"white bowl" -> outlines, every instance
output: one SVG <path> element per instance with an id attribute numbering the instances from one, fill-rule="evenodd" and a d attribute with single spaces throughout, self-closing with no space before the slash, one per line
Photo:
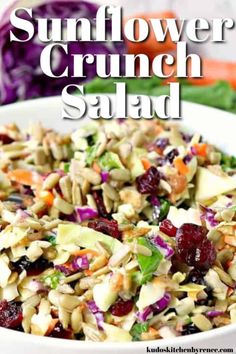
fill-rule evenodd
<path id="1" fill-rule="evenodd" d="M 169 347 L 171 353 L 171 347 L 180 348 L 233 348 L 236 353 L 236 324 L 232 324 L 227 326 L 202 333 L 165 340 L 161 340 L 145 342 L 117 343 L 99 343 L 72 341 L 61 339 L 43 337 L 39 337 L 2 328 L 0 328 L 0 354 L 7 354 L 37 354 L 41 353 L 46 354 L 76 354 L 80 353 L 93 354 L 101 354 L 105 352 L 114 353 L 139 354 L 147 352 L 147 348 L 152 349 Z M 236 115 L 231 114 L 218 110 L 195 104 L 184 102 L 182 106 L 183 125 L 190 131 L 198 132 L 202 134 L 204 138 L 226 152 L 236 155 L 236 140 L 235 136 L 236 128 Z M 21 127 L 26 127 L 29 121 L 37 121 L 41 120 L 45 126 L 54 128 L 60 131 L 69 131 L 83 124 L 85 120 L 71 121 L 61 119 L 61 111 L 62 103 L 60 97 L 40 99 L 5 106 L 0 108 L 0 124 L 5 124 L 11 122 L 15 122 Z M 111 95 L 111 99 L 115 98 Z"/>

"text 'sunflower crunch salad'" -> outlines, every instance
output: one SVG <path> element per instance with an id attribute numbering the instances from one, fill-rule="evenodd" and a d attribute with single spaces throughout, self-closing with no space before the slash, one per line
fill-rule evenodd
<path id="1" fill-rule="evenodd" d="M 37 335 L 91 341 L 141 341 L 179 336 L 205 331 L 236 322 L 236 159 L 222 154 L 196 134 L 192 136 L 181 132 L 173 123 L 163 123 L 157 120 L 149 121 L 115 120 L 103 123 L 91 123 L 67 136 L 34 124 L 25 132 L 20 131 L 13 123 L 0 129 L 0 225 L 0 326 Z"/>

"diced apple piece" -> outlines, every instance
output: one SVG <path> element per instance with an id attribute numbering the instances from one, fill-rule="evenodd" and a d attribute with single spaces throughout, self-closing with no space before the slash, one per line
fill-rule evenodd
<path id="1" fill-rule="evenodd" d="M 208 200 L 221 194 L 227 193 L 235 189 L 236 187 L 236 178 L 228 176 L 219 176 L 213 173 L 209 170 L 207 168 L 199 167 L 197 172 L 196 191 L 195 197 L 196 201 L 201 202 Z"/>

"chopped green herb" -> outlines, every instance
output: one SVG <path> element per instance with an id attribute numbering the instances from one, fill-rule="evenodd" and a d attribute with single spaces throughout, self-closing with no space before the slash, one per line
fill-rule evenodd
<path id="1" fill-rule="evenodd" d="M 62 273 L 63 272 L 57 271 L 53 273 L 53 274 L 42 277 L 42 282 L 43 280 L 44 284 L 48 286 L 52 289 L 56 289 L 61 279 L 62 279 L 66 276 Z"/>
<path id="2" fill-rule="evenodd" d="M 86 150 L 86 162 L 89 166 L 93 163 L 96 156 L 97 146 L 95 145 L 91 146 L 89 146 Z"/>
<path id="3" fill-rule="evenodd" d="M 48 236 L 45 240 L 51 243 L 53 247 L 54 246 L 56 245 L 56 237 L 53 235 L 49 235 L 51 236 Z"/>
<path id="4" fill-rule="evenodd" d="M 68 162 L 64 163 L 64 168 L 63 166 L 64 172 L 68 173 L 70 168 L 70 164 L 71 163 Z"/>
<path id="5" fill-rule="evenodd" d="M 130 335 L 131 334 L 133 338 L 131 339 L 134 341 L 139 341 L 142 333 L 147 332 L 148 330 L 148 322 L 144 322 L 142 323 L 138 323 L 134 324 L 130 331 Z"/>
<path id="6" fill-rule="evenodd" d="M 109 170 L 117 168 L 118 169 L 124 168 L 124 166 L 122 164 L 118 155 L 112 152 L 105 152 L 99 159 L 99 164 L 102 169 L 105 170 L 109 171 Z"/>
<path id="7" fill-rule="evenodd" d="M 140 237 L 139 239 L 138 237 L 138 244 L 142 245 L 148 248 L 152 251 L 152 255 L 150 256 L 146 256 L 139 254 L 138 254 L 137 258 L 142 275 L 140 282 L 142 284 L 146 283 L 148 281 L 152 278 L 153 274 L 153 272 L 155 272 L 163 258 L 163 256 L 159 250 L 153 245 L 151 243 L 148 239 L 144 237 Z"/>
<path id="8" fill-rule="evenodd" d="M 236 157 L 227 155 L 226 154 L 222 154 L 221 161 L 221 166 L 224 171 L 228 171 L 236 168 Z"/>
<path id="9" fill-rule="evenodd" d="M 164 219 L 166 216 L 168 214 L 171 203 L 167 200 L 163 198 L 161 198 L 159 199 L 161 204 L 160 211 L 159 219 L 160 221 Z"/>

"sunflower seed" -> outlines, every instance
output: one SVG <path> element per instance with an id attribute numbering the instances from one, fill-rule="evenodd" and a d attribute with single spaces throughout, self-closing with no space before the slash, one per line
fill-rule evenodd
<path id="1" fill-rule="evenodd" d="M 104 341 L 105 337 L 105 334 L 97 329 L 95 326 L 84 323 L 83 322 L 82 327 L 83 331 L 86 337 L 90 340 L 94 342 L 99 342 Z"/>
<path id="2" fill-rule="evenodd" d="M 69 325 L 70 321 L 70 316 L 69 312 L 64 309 L 63 307 L 59 307 L 58 312 L 58 316 L 61 323 L 64 329 L 67 329 Z"/>
<path id="3" fill-rule="evenodd" d="M 119 200 L 119 195 L 117 191 L 107 183 L 103 183 L 101 187 L 103 191 L 107 197 L 114 201 Z"/>
<path id="4" fill-rule="evenodd" d="M 42 188 L 44 190 L 50 190 L 54 188 L 56 186 L 60 179 L 60 175 L 56 173 L 53 173 L 49 174 L 45 180 L 44 180 Z"/>
<path id="5" fill-rule="evenodd" d="M 206 331 L 212 329 L 212 325 L 210 321 L 203 315 L 202 314 L 198 314 L 191 317 L 192 321 L 195 325 L 198 328 L 202 331 Z"/>
<path id="6" fill-rule="evenodd" d="M 75 181 L 73 181 L 72 186 L 72 201 L 73 205 L 81 206 L 82 205 L 82 201 L 81 190 L 79 184 Z"/>
<path id="7" fill-rule="evenodd" d="M 46 162 L 46 157 L 43 147 L 37 147 L 37 148 L 34 154 L 34 161 L 35 165 L 44 165 Z"/>
<path id="8" fill-rule="evenodd" d="M 69 176 L 65 176 L 60 179 L 59 184 L 61 191 L 65 200 L 70 203 L 72 202 L 72 184 Z"/>
<path id="9" fill-rule="evenodd" d="M 70 295 L 66 294 L 60 294 L 59 297 L 59 302 L 60 306 L 61 306 L 65 309 L 69 311 L 73 310 L 76 307 L 80 304 L 80 301 L 77 296 Z"/>
<path id="10" fill-rule="evenodd" d="M 83 320 L 81 311 L 80 307 L 78 307 L 74 309 L 71 316 L 71 326 L 73 330 L 74 333 L 79 333 L 81 331 L 82 327 L 82 322 Z"/>
<path id="11" fill-rule="evenodd" d="M 38 201 L 30 207 L 30 210 L 35 214 L 37 214 L 42 211 L 47 207 L 46 203 L 44 203 L 44 202 L 40 200 Z"/>
<path id="12" fill-rule="evenodd" d="M 129 182 L 131 178 L 131 175 L 129 170 L 127 169 L 112 169 L 110 172 L 110 177 L 114 180 L 118 181 Z"/>
<path id="13" fill-rule="evenodd" d="M 67 202 L 63 199 L 61 197 L 57 196 L 54 200 L 54 205 L 58 210 L 67 215 L 71 215 L 73 213 L 74 209 L 73 205 Z"/>
<path id="14" fill-rule="evenodd" d="M 93 185 L 99 185 L 101 182 L 101 178 L 100 174 L 93 170 L 94 169 L 87 168 L 85 168 L 81 170 L 80 173 L 83 178 Z"/>

